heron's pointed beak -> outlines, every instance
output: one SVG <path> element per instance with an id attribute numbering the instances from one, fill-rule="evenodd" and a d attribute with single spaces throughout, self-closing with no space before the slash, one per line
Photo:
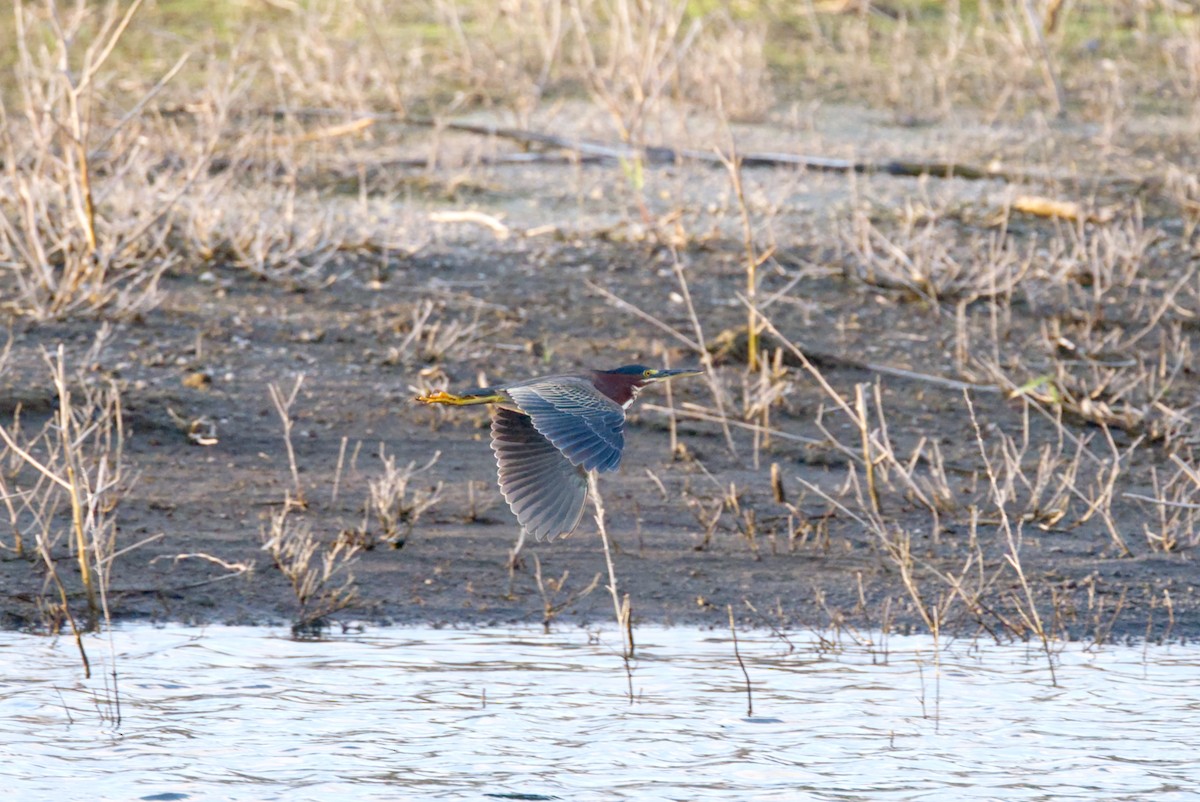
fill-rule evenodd
<path id="1" fill-rule="evenodd" d="M 684 368 L 680 369 L 666 369 L 654 371 L 656 372 L 648 377 L 648 381 L 653 382 L 661 381 L 681 377 L 701 375 L 705 372 L 701 369 Z"/>

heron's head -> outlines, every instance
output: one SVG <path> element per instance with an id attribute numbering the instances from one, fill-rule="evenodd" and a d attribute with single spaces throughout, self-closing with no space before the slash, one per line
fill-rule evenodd
<path id="1" fill-rule="evenodd" d="M 637 392 L 647 385 L 678 377 L 700 375 L 703 371 L 695 369 L 663 369 L 653 368 L 642 365 L 628 365 L 612 370 L 595 372 L 596 387 L 619 404 L 626 405 L 635 397 Z"/>

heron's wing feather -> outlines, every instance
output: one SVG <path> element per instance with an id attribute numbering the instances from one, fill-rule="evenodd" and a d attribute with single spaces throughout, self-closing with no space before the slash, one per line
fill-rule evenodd
<path id="1" fill-rule="evenodd" d="M 507 388 L 507 392 L 523 411 L 532 418 L 533 426 L 567 457 L 573 465 L 602 472 L 615 470 L 620 462 L 624 444 L 623 432 L 625 420 L 624 409 L 597 390 L 587 380 L 571 377 L 559 377 L 543 381 L 536 380 Z"/>
<path id="2" fill-rule="evenodd" d="M 495 454 L 499 470 L 499 484 L 506 501 L 522 526 L 538 540 L 568 534 L 576 528 L 582 516 L 587 490 L 586 477 L 583 469 L 574 465 L 545 437 L 536 429 L 528 416 L 503 407 L 494 407 L 491 428 L 492 437 L 491 446 Z"/>

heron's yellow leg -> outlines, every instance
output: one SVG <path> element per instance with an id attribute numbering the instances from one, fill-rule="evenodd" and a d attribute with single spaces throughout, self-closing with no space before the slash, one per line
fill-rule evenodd
<path id="1" fill-rule="evenodd" d="M 472 405 L 496 403 L 507 401 L 506 396 L 499 394 L 474 395 L 470 394 L 457 395 L 440 390 L 424 395 L 418 396 L 415 400 L 422 403 L 429 404 L 462 405 Z"/>

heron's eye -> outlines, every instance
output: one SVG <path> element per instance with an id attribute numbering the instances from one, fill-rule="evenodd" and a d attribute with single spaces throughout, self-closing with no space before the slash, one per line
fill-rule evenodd
<path id="1" fill-rule="evenodd" d="M 653 369 L 646 369 L 643 373 L 644 378 L 651 378 L 657 372 Z"/>

